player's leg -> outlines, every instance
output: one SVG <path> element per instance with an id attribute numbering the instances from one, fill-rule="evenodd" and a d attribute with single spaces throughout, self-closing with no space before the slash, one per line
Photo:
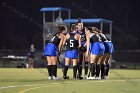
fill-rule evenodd
<path id="1" fill-rule="evenodd" d="M 51 76 L 56 77 L 57 75 L 56 71 L 57 73 L 57 63 L 56 65 L 57 61 L 57 57 L 56 59 L 57 53 L 56 52 L 57 50 L 56 45 L 52 44 L 47 44 L 45 48 L 44 55 L 47 56 L 48 66 L 49 77 L 51 74 Z"/>
<path id="2" fill-rule="evenodd" d="M 104 79 L 105 78 L 104 74 L 105 76 L 105 62 L 107 55 L 106 53 L 105 53 L 102 58 L 100 63 L 101 65 L 101 79 Z"/>
<path id="3" fill-rule="evenodd" d="M 105 75 L 106 79 L 108 79 L 109 67 L 110 69 L 109 63 L 111 54 L 114 52 L 114 48 L 112 42 L 107 42 L 105 43 L 106 45 L 106 56 L 107 54 L 105 61 L 106 66 L 105 67 Z"/>
<path id="4" fill-rule="evenodd" d="M 98 56 L 94 54 L 91 54 L 91 60 L 90 58 L 91 65 L 91 69 L 90 67 L 91 71 L 91 77 L 94 77 L 95 75 L 95 71 L 96 67 L 95 62 L 96 64 L 96 58 L 97 60 Z"/>
<path id="5" fill-rule="evenodd" d="M 63 76 L 64 79 L 67 79 L 67 75 L 68 67 L 70 62 L 70 58 L 65 57 L 65 63 Z"/>
<path id="6" fill-rule="evenodd" d="M 29 58 L 29 68 L 33 68 L 33 59 L 31 58 Z"/>
<path id="7" fill-rule="evenodd" d="M 51 79 L 52 77 L 52 61 L 50 56 L 45 57 L 47 58 L 47 63 L 48 61 L 47 65 L 48 73 L 48 79 Z"/>
<path id="8" fill-rule="evenodd" d="M 102 57 L 103 56 L 98 56 L 96 60 L 96 79 L 99 79 L 100 72 L 101 66 L 100 68 L 100 64 Z"/>
<path id="9" fill-rule="evenodd" d="M 83 59 L 83 55 L 82 51 L 80 51 L 78 61 L 77 66 L 78 70 L 78 74 L 77 78 L 81 79 L 82 77 L 81 78 L 82 74 L 82 65 Z"/>
<path id="10" fill-rule="evenodd" d="M 98 61 L 97 59 L 96 71 L 96 75 L 97 79 L 99 79 L 100 71 L 101 69 L 101 78 L 104 78 L 104 66 L 103 62 L 102 62 L 105 51 L 105 47 L 103 43 L 99 43 L 99 56 L 100 54 Z"/>
<path id="11" fill-rule="evenodd" d="M 32 58 L 32 68 L 34 68 L 34 58 Z"/>
<path id="12" fill-rule="evenodd" d="M 86 57 L 84 53 L 84 60 L 85 64 L 84 67 L 85 71 L 84 75 L 85 73 L 85 78 L 89 77 L 88 76 L 88 67 L 89 57 Z"/>
<path id="13" fill-rule="evenodd" d="M 106 64 L 105 71 L 105 76 L 109 77 L 108 76 L 109 70 L 110 67 L 109 62 L 111 54 L 108 53 L 105 61 L 105 66 Z"/>
<path id="14" fill-rule="evenodd" d="M 57 79 L 57 57 L 55 56 L 51 56 L 52 66 L 52 73 L 53 79 Z"/>
<path id="15" fill-rule="evenodd" d="M 73 63 L 73 78 L 76 79 L 77 71 L 77 59 L 72 59 Z"/>

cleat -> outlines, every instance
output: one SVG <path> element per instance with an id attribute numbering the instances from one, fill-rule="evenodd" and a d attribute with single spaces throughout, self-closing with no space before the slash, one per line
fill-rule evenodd
<path id="1" fill-rule="evenodd" d="M 105 79 L 109 79 L 109 76 L 105 76 Z"/>
<path id="2" fill-rule="evenodd" d="M 53 76 L 52 79 L 54 80 L 58 80 L 60 78 Z"/>
<path id="3" fill-rule="evenodd" d="M 77 75 L 77 79 L 82 80 L 84 78 L 79 75 Z"/>
<path id="4" fill-rule="evenodd" d="M 48 80 L 51 80 L 53 78 L 50 76 L 48 76 Z"/>
<path id="5" fill-rule="evenodd" d="M 97 76 L 96 75 L 95 80 L 100 80 L 102 78 Z"/>
<path id="6" fill-rule="evenodd" d="M 78 80 L 82 80 L 84 78 L 82 77 L 77 77 Z"/>
<path id="7" fill-rule="evenodd" d="M 82 80 L 83 78 L 84 77 L 79 77 L 79 80 Z"/>
<path id="8" fill-rule="evenodd" d="M 101 79 L 105 79 L 105 76 L 101 76 Z"/>
<path id="9" fill-rule="evenodd" d="M 88 78 L 88 75 L 85 75 L 84 79 Z"/>
<path id="10" fill-rule="evenodd" d="M 63 76 L 63 79 L 69 79 L 69 76 Z"/>
<path id="11" fill-rule="evenodd" d="M 85 79 L 90 80 L 94 80 L 96 78 L 94 77 L 88 77 Z"/>

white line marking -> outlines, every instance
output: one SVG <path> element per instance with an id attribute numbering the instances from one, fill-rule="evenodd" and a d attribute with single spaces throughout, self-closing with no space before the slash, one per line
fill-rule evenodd
<path id="1" fill-rule="evenodd" d="M 0 87 L 0 89 L 12 88 L 24 86 L 35 86 L 44 85 L 46 84 L 34 84 L 30 85 L 20 85 L 10 86 Z"/>
<path id="2" fill-rule="evenodd" d="M 40 84 L 30 84 L 24 85 L 26 84 L 22 85 L 14 85 L 16 86 L 12 85 L 10 86 L 6 86 L 0 87 L 0 89 L 14 88 L 18 87 L 31 86 L 37 86 L 46 85 L 47 83 L 42 84 L 44 83 Z M 125 81 L 129 80 L 134 81 L 140 81 L 140 79 L 125 79 L 121 80 L 86 80 L 91 82 L 95 81 L 93 82 L 108 82 L 121 81 Z M 71 81 L 67 82 L 67 81 L 64 83 L 69 84 L 73 84 L 71 83 L 75 84 L 79 84 L 79 81 L 78 83 L 74 83 L 77 81 Z M 62 84 L 62 82 L 58 83 L 50 83 L 56 85 L 54 84 L 58 85 L 56 84 Z M 81 81 L 81 83 L 82 83 L 82 82 Z"/>
<path id="3" fill-rule="evenodd" d="M 19 91 L 19 93 L 24 93 L 28 91 L 33 90 L 40 88 L 49 87 L 53 86 L 64 85 L 61 83 L 53 83 L 54 85 L 51 84 L 47 86 L 43 86 L 30 88 L 23 90 Z M 94 82 L 102 82 L 115 81 L 127 81 L 125 80 L 98 80 Z M 70 83 L 67 84 L 80 84 L 85 82 L 82 82 L 74 83 L 74 81 Z M 140 79 L 133 79 L 131 80 L 139 81 Z M 90 84 L 92 81 L 91 79 Z"/>

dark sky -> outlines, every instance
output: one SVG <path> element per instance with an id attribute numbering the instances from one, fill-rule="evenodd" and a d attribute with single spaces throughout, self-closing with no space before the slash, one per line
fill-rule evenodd
<path id="1" fill-rule="evenodd" d="M 140 18 L 139 10 L 140 8 L 138 0 L 0 0 L 0 48 L 5 47 L 9 49 L 24 49 L 28 48 L 31 43 L 35 43 L 37 49 L 42 49 L 42 31 L 41 27 L 42 23 L 42 12 L 38 11 L 43 7 L 62 7 L 71 9 L 71 18 L 76 18 L 80 17 L 85 18 L 103 18 L 108 19 L 113 21 L 113 42 L 116 50 L 138 49 L 139 49 L 140 45 L 139 43 L 140 41 L 140 37 L 139 24 Z M 48 17 L 48 22 L 49 20 L 52 17 Z M 65 17 L 65 13 L 63 16 Z"/>

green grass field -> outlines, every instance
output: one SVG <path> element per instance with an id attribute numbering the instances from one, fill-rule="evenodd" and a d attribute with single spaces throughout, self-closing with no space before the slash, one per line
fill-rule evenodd
<path id="1" fill-rule="evenodd" d="M 114 69 L 110 71 L 110 79 L 108 80 L 74 80 L 71 78 L 69 80 L 63 80 L 62 77 L 61 69 L 58 69 L 58 76 L 60 76 L 60 80 L 48 80 L 47 77 L 47 69 L 25 69 L 7 68 L 1 68 L 0 71 L 0 93 L 140 93 L 140 70 L 116 70 Z M 71 68 L 68 72 L 68 76 L 72 77 L 72 70 Z"/>

